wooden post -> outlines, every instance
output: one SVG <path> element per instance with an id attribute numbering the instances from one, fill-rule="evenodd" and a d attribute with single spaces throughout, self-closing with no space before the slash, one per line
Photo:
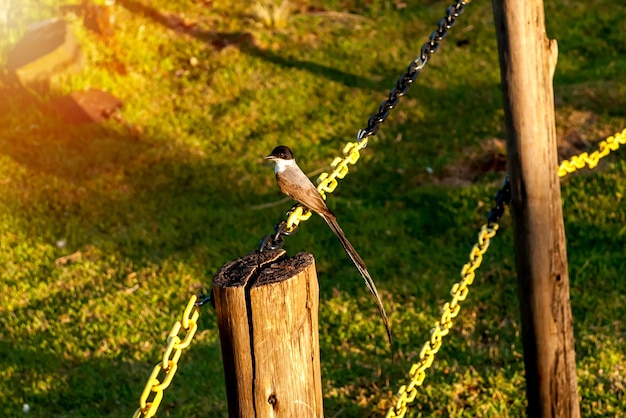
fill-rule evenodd
<path id="1" fill-rule="evenodd" d="M 513 199 L 512 204 L 515 227 L 516 258 L 521 315 L 529 417 L 580 417 L 577 391 L 576 370 L 565 239 L 559 181 L 552 81 L 558 54 L 556 41 L 547 38 L 542 0 L 493 0 L 504 100 L 509 174 Z"/>
<path id="2" fill-rule="evenodd" d="M 275 250 L 247 256 L 226 264 L 215 276 L 213 286 L 223 357 L 230 417 L 280 418 L 303 417 L 323 417 L 318 326 L 318 285 L 313 256 L 302 252 L 291 258 L 287 258 L 283 250 Z"/>

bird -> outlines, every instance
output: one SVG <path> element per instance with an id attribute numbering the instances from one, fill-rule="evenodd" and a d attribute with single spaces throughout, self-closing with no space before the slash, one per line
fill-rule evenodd
<path id="1" fill-rule="evenodd" d="M 370 275 L 364 262 L 347 238 L 337 221 L 335 214 L 331 211 L 315 186 L 297 164 L 293 153 L 289 147 L 281 145 L 274 148 L 271 153 L 264 159 L 271 160 L 275 163 L 275 173 L 277 182 L 281 191 L 310 210 L 314 211 L 324 219 L 339 241 L 361 275 L 368 289 L 374 298 L 383 321 L 390 346 L 392 342 L 392 336 L 387 315 L 374 282 Z"/>

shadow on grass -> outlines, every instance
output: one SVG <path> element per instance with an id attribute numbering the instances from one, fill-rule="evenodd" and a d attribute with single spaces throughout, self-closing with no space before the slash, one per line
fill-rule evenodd
<path id="1" fill-rule="evenodd" d="M 52 336 L 43 333 L 33 335 L 19 343 L 0 342 L 0 352 L 9 354 L 3 359 L 3 367 L 11 370 L 12 379 L 16 384 L 5 387 L 0 399 L 4 399 L 0 411 L 5 418 L 26 415 L 22 410 L 28 404 L 29 416 L 40 417 L 62 416 L 67 417 L 77 417 L 90 416 L 109 417 L 131 416 L 139 406 L 139 397 L 158 358 L 156 352 L 154 364 L 139 363 L 128 359 L 99 357 L 93 351 L 85 358 L 78 358 L 41 348 L 49 345 Z M 166 390 L 159 412 L 166 416 L 194 416 L 191 411 L 201 416 L 220 417 L 226 415 L 225 388 L 220 384 L 213 386 L 216 379 L 208 380 L 202 376 L 223 376 L 219 343 L 192 346 L 183 353 L 173 385 Z"/>
<path id="2" fill-rule="evenodd" d="M 1 142 L 0 152 L 26 169 L 23 173 L 2 186 L 11 205 L 15 205 L 15 213 L 27 223 L 36 220 L 50 232 L 48 239 L 67 239 L 68 248 L 80 248 L 95 241 L 112 244 L 107 249 L 117 249 L 138 263 L 142 258 L 161 259 L 182 251 L 188 255 L 190 249 L 205 242 L 214 249 L 222 245 L 227 254 L 221 262 L 243 251 L 240 243 L 232 242 L 232 231 L 240 228 L 242 223 L 249 227 L 254 223 L 257 212 L 243 220 L 232 216 L 233 211 L 249 212 L 249 201 L 261 201 L 263 197 L 254 195 L 254 191 L 240 189 L 223 162 L 214 161 L 211 156 L 177 145 L 173 139 L 135 135 L 125 126 L 112 120 L 101 125 L 88 124 L 72 126 L 53 115 L 47 103 L 55 93 L 37 94 L 20 89 L 4 89 L 1 93 L 12 100 L 0 103 L 0 119 L 4 127 Z"/>
<path id="3" fill-rule="evenodd" d="M 275 64 L 285 68 L 293 68 L 306 71 L 335 82 L 343 84 L 348 87 L 357 87 L 375 90 L 381 88 L 380 84 L 368 78 L 342 71 L 322 64 L 279 55 L 269 50 L 256 47 L 252 34 L 248 32 L 223 32 L 198 30 L 195 26 L 187 27 L 179 23 L 183 20 L 175 15 L 165 14 L 154 8 L 133 0 L 122 0 L 117 3 L 132 13 L 140 14 L 167 28 L 179 33 L 191 36 L 201 41 L 209 43 L 218 51 L 228 46 L 234 46 L 247 54 Z"/>
<path id="4" fill-rule="evenodd" d="M 123 260 L 119 265 L 134 266 L 139 271 L 143 265 L 168 259 L 180 261 L 198 256 L 199 248 L 207 261 L 207 275 L 196 279 L 208 283 L 213 273 L 210 266 L 218 266 L 243 251 L 242 242 L 233 242 L 229 228 L 236 228 L 231 209 L 248 191 L 223 188 L 223 167 L 213 165 L 209 158 L 177 146 L 172 139 L 132 135 L 128 127 L 112 121 L 103 124 L 71 126 L 55 116 L 47 104 L 57 95 L 46 88 L 29 91 L 15 87 L 2 87 L 0 95 L 9 99 L 0 102 L 0 157 L 10 160 L 16 172 L 0 185 L 4 207 L 16 222 L 2 227 L 21 230 L 36 243 L 51 245 L 58 239 L 67 239 L 67 248 L 57 250 L 70 252 L 96 245 L 102 253 Z M 0 414 L 7 417 L 21 416 L 23 404 L 29 404 L 31 416 L 130 416 L 138 405 L 138 398 L 154 364 L 132 362 L 129 352 L 141 356 L 142 347 L 153 344 L 130 337 L 126 347 L 119 347 L 119 336 L 128 332 L 143 335 L 136 323 L 121 324 L 106 305 L 109 294 L 117 298 L 127 272 L 124 267 L 112 275 L 98 270 L 90 280 L 86 270 L 73 270 L 75 266 L 55 268 L 49 254 L 41 253 L 35 267 L 19 267 L 28 271 L 28 282 L 17 286 L 30 289 L 27 300 L 10 309 L 13 325 L 0 338 L 0 354 L 9 379 L 2 387 Z M 209 417 L 220 403 L 224 406 L 215 416 L 225 415 L 224 386 L 205 387 L 223 379 L 219 345 L 213 344 L 208 350 L 200 345 L 189 350 L 178 374 L 191 380 L 171 388 L 160 411 L 185 410 Z M 256 220 L 249 217 L 243 223 L 253 231 Z M 158 333 L 163 324 L 149 324 L 150 332 Z M 163 338 L 157 334 L 153 340 L 160 351 Z M 130 310 L 131 299 L 122 297 L 120 303 Z M 14 279 L 9 276 L 6 285 L 15 291 Z M 156 362 L 161 353 L 155 352 L 148 355 Z M 18 318 L 28 318 L 34 330 Z M 188 391 L 189 382 L 193 382 L 196 391 Z M 210 393 L 210 402 L 204 403 L 207 397 L 201 390 Z M 136 311 L 142 316 L 144 308 L 138 306 Z M 21 333 L 22 325 L 32 331 Z M 138 300 L 148 304 L 143 294 Z M 114 339 L 115 350 L 108 345 Z"/>

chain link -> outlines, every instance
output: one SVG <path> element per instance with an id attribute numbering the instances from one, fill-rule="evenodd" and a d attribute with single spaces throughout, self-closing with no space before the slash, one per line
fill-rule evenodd
<path id="1" fill-rule="evenodd" d="M 465 6 L 471 2 L 458 0 L 453 4 L 446 9 L 446 15 L 439 20 L 437 29 L 430 34 L 429 40 L 422 45 L 419 56 L 410 63 L 406 73 L 398 78 L 396 85 L 390 92 L 388 98 L 381 103 L 377 113 L 373 114 L 369 117 L 366 128 L 358 130 L 356 143 L 348 142 L 343 150 L 344 157 L 336 157 L 331 164 L 334 169 L 330 174 L 322 173 L 318 178 L 318 190 L 324 199 L 326 199 L 326 193 L 331 193 L 337 186 L 337 179 L 343 179 L 348 173 L 348 164 L 355 164 L 360 156 L 359 151 L 368 145 L 367 138 L 376 134 L 380 124 L 384 122 L 389 115 L 391 110 L 397 106 L 401 97 L 407 93 L 411 85 L 416 79 L 421 71 L 428 62 L 432 54 L 438 50 L 449 29 L 456 23 L 456 19 L 461 15 Z M 307 221 L 311 216 L 311 212 L 298 203 L 285 213 L 286 219 L 281 220 L 274 226 L 275 234 L 268 235 L 262 238 L 259 245 L 259 251 L 280 248 L 284 243 L 284 237 L 293 234 L 301 221 Z"/>
<path id="2" fill-rule="evenodd" d="M 504 213 L 506 205 L 510 204 L 512 199 L 511 188 L 510 182 L 508 176 L 505 176 L 502 188 L 498 190 L 495 196 L 496 205 L 490 210 L 487 216 L 489 226 L 492 223 L 497 223 Z"/>
<path id="3" fill-rule="evenodd" d="M 184 349 L 188 348 L 197 330 L 197 321 L 199 317 L 199 310 L 196 304 L 197 297 L 192 295 L 183 313 L 181 320 L 176 322 L 170 331 L 167 338 L 167 344 L 161 361 L 154 368 L 140 397 L 140 406 L 134 413 L 133 418 L 137 418 L 142 417 L 149 418 L 155 415 L 163 398 L 164 392 L 170 385 L 178 368 L 178 362 Z M 182 327 L 186 332 L 182 340 L 178 335 Z M 163 376 L 162 380 L 158 379 L 163 371 Z"/>
<path id="4" fill-rule="evenodd" d="M 559 177 L 563 177 L 578 170 L 587 166 L 592 169 L 596 167 L 601 159 L 609 155 L 612 151 L 616 151 L 620 146 L 626 144 L 626 129 L 620 132 L 599 143 L 598 149 L 589 155 L 586 151 L 568 160 L 562 161 L 559 167 L 558 172 Z"/>

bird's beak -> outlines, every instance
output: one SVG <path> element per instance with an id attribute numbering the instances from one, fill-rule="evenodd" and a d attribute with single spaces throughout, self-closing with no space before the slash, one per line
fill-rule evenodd
<path id="1" fill-rule="evenodd" d="M 264 159 L 268 160 L 272 160 L 275 159 L 275 156 L 271 155 L 267 155 L 269 156 L 265 156 Z"/>

